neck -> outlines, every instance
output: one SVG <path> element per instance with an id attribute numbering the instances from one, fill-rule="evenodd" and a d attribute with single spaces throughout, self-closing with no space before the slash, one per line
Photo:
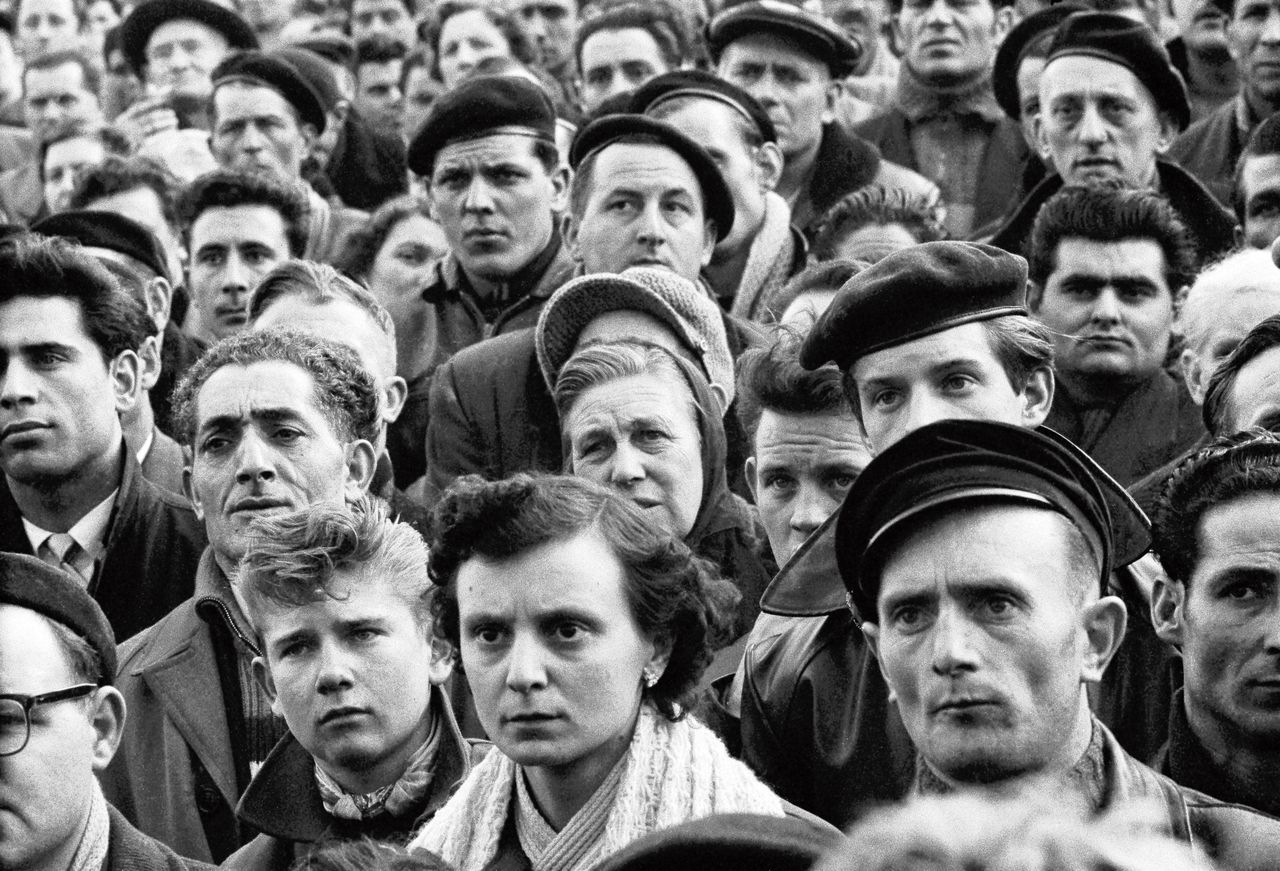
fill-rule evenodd
<path id="1" fill-rule="evenodd" d="M 1236 792 L 1233 797 L 1215 796 L 1227 800 L 1240 800 L 1267 813 L 1275 813 L 1280 805 L 1276 795 L 1275 784 L 1280 781 L 1280 748 L 1270 735 L 1260 738 L 1247 734 L 1235 726 L 1216 717 L 1210 712 L 1192 705 L 1189 696 L 1185 701 L 1185 708 L 1190 729 L 1195 739 L 1207 753 L 1224 781 L 1229 782 Z"/>
<path id="2" fill-rule="evenodd" d="M 435 715 L 428 696 L 427 707 L 412 735 L 389 756 L 379 761 L 363 762 L 355 768 L 332 766 L 321 760 L 316 761 L 347 793 L 354 795 L 368 794 L 395 783 L 408 771 L 411 759 L 421 748 L 431 734 Z"/>
<path id="3" fill-rule="evenodd" d="M 1121 375 L 1113 373 L 1086 373 L 1058 370 L 1057 375 L 1058 384 L 1075 402 L 1086 407 L 1093 407 L 1117 405 L 1135 389 L 1152 376 Z"/>
<path id="4" fill-rule="evenodd" d="M 821 137 L 801 152 L 786 155 L 783 171 L 775 192 L 782 196 L 793 209 L 793 214 L 798 204 L 807 199 L 804 195 L 813 173 L 817 155 L 821 142 Z M 801 224 L 797 219 L 797 225 Z"/>
<path id="5" fill-rule="evenodd" d="M 112 449 L 65 477 L 55 480 L 43 479 L 30 483 L 19 482 L 6 475 L 7 483 L 22 516 L 32 523 L 49 532 L 65 532 L 120 486 L 123 470 L 123 441 L 117 436 Z"/>
<path id="6" fill-rule="evenodd" d="M 1239 86 L 1238 70 L 1234 61 L 1228 54 L 1225 61 L 1210 57 L 1206 55 L 1188 51 L 1187 60 L 1189 84 L 1198 92 L 1227 96 L 1234 94 Z"/>
<path id="7" fill-rule="evenodd" d="M 539 811 L 555 831 L 561 831 L 598 789 L 616 764 L 628 750 L 634 727 L 614 738 L 588 756 L 563 765 L 531 767 L 523 769 L 529 791 Z"/>
<path id="8" fill-rule="evenodd" d="M 1245 83 L 1242 93 L 1250 113 L 1253 119 L 1263 119 L 1280 110 L 1280 101 L 1266 99 L 1247 83 Z"/>

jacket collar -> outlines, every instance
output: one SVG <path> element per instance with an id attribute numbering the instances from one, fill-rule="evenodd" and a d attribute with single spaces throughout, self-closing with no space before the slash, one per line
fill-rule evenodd
<path id="1" fill-rule="evenodd" d="M 325 837 L 337 822 L 324 810 L 314 772 L 315 760 L 291 734 L 286 734 L 272 751 L 247 788 L 236 809 L 238 818 L 267 835 L 294 842 L 316 842 Z M 441 688 L 433 685 L 430 695 L 430 704 L 436 716 L 440 717 L 445 730 L 435 763 L 436 772 L 426 798 L 414 822 L 414 827 L 434 814 L 445 803 L 471 769 L 470 746 L 462 734 L 452 710 Z"/>
<path id="2" fill-rule="evenodd" d="M 499 296 L 504 308 L 526 297 L 539 298 L 549 297 L 559 286 L 558 282 L 550 286 L 542 279 L 557 271 L 552 267 L 562 253 L 567 257 L 558 227 L 558 221 L 553 220 L 551 237 L 542 250 L 513 276 L 501 289 Z M 436 304 L 465 294 L 474 301 L 479 302 L 456 255 L 450 253 L 436 262 L 436 279 L 423 290 L 422 297 L 426 302 Z"/>
<path id="3" fill-rule="evenodd" d="M 898 108 L 911 124 L 950 115 L 975 115 L 989 123 L 995 123 L 1005 117 L 1003 110 L 995 99 L 990 69 L 982 75 L 956 87 L 944 89 L 925 84 L 905 61 L 900 65 L 895 102 Z"/>

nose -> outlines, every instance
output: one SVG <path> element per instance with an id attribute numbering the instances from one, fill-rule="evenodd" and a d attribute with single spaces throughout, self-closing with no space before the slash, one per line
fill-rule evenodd
<path id="1" fill-rule="evenodd" d="M 641 243 L 649 246 L 656 247 L 665 241 L 667 224 L 662 214 L 660 202 L 655 198 L 645 204 L 638 233 L 638 238 Z"/>
<path id="2" fill-rule="evenodd" d="M 955 417 L 954 409 L 931 391 L 917 390 L 912 393 L 906 409 L 899 422 L 900 435 L 905 435 L 932 423 Z"/>
<path id="3" fill-rule="evenodd" d="M 475 64 L 479 57 L 479 52 L 469 44 L 463 43 L 459 45 L 456 54 L 456 59 L 459 66 L 469 70 Z"/>
<path id="4" fill-rule="evenodd" d="M 1273 5 L 1270 8 L 1262 31 L 1260 35 L 1260 41 L 1266 44 L 1273 45 L 1280 44 L 1280 9 Z"/>
<path id="5" fill-rule="evenodd" d="M 950 23 L 952 19 L 951 9 L 948 3 L 943 0 L 932 0 L 925 12 L 925 22 L 931 27 L 943 27 Z"/>
<path id="6" fill-rule="evenodd" d="M 257 125 L 253 123 L 245 124 L 237 143 L 242 152 L 255 153 L 264 149 L 267 144 L 267 140 Z"/>
<path id="7" fill-rule="evenodd" d="M 1105 123 L 1099 111 L 1092 101 L 1087 101 L 1077 130 L 1077 136 L 1080 141 L 1086 143 L 1100 143 L 1106 141 L 1107 135 Z"/>
<path id="8" fill-rule="evenodd" d="M 523 695 L 547 685 L 547 674 L 543 659 L 544 651 L 541 644 L 528 633 L 517 631 L 508 654 L 506 683 L 508 688 Z"/>
<path id="9" fill-rule="evenodd" d="M 941 676 L 954 676 L 960 673 L 975 671 L 977 664 L 972 635 L 973 627 L 960 609 L 947 606 L 944 602 L 931 628 L 932 658 L 931 665 L 935 673 Z"/>
<path id="10" fill-rule="evenodd" d="M 236 482 L 245 486 L 257 480 L 264 481 L 272 481 L 275 477 L 274 465 L 271 451 L 257 432 L 251 429 L 245 432 L 239 443 L 237 453 Z"/>
<path id="11" fill-rule="evenodd" d="M 28 405 L 34 403 L 37 396 L 37 380 L 29 368 L 19 359 L 10 357 L 0 370 L 0 408 L 12 409 L 20 405 Z"/>
<path id="12" fill-rule="evenodd" d="M 540 11 L 534 10 L 526 10 L 523 17 L 524 27 L 530 38 L 536 42 L 541 42 L 546 40 L 547 36 L 547 26 L 545 18 Z"/>
<path id="13" fill-rule="evenodd" d="M 467 189 L 463 205 L 464 210 L 468 212 L 480 212 L 491 213 L 495 207 L 488 184 L 478 171 L 472 178 Z"/>
<path id="14" fill-rule="evenodd" d="M 790 523 L 792 530 L 807 538 L 815 530 L 822 524 L 836 507 L 834 502 L 817 486 L 802 484 L 798 493 Z"/>
<path id="15" fill-rule="evenodd" d="M 229 255 L 223 273 L 221 290 L 223 294 L 232 296 L 233 303 L 238 295 L 247 294 L 254 282 L 252 272 L 242 258 L 233 253 Z"/>
<path id="16" fill-rule="evenodd" d="M 321 641 L 317 656 L 316 689 L 322 695 L 334 694 L 350 688 L 353 684 L 353 677 L 345 654 L 340 645 Z"/>
<path id="17" fill-rule="evenodd" d="M 619 446 L 615 451 L 609 471 L 609 483 L 620 489 L 626 490 L 643 480 L 646 476 L 644 463 L 639 451 L 627 443 Z"/>
<path id="18" fill-rule="evenodd" d="M 1091 320 L 1096 323 L 1115 323 L 1119 321 L 1122 313 L 1118 297 L 1114 289 L 1109 286 L 1102 289 L 1095 299 L 1091 312 Z"/>

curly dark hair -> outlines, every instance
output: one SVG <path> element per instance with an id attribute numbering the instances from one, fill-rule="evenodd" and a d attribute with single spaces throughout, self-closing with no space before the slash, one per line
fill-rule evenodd
<path id="1" fill-rule="evenodd" d="M 277 210 L 284 221 L 287 240 L 292 257 L 303 257 L 308 237 L 309 205 L 301 190 L 265 173 L 252 173 L 219 169 L 196 178 L 180 195 L 176 210 L 183 232 L 189 237 L 192 225 L 205 210 L 215 207 L 229 208 L 247 205 L 262 205 Z"/>
<path id="2" fill-rule="evenodd" d="M 257 362 L 280 361 L 292 363 L 312 375 L 316 386 L 314 400 L 340 440 L 349 442 L 359 439 L 374 442 L 380 424 L 378 387 L 353 350 L 342 345 L 304 332 L 272 328 L 230 336 L 211 346 L 183 376 L 173 394 L 174 435 L 189 447 L 193 445 L 198 416 L 197 401 L 202 387 L 215 372 L 226 366 L 247 366 Z"/>
<path id="3" fill-rule="evenodd" d="M 361 227 L 349 235 L 334 265 L 340 271 L 358 280 L 366 281 L 380 249 L 396 226 L 410 216 L 417 215 L 430 218 L 429 205 L 426 199 L 416 195 L 404 195 L 388 201 L 380 206 Z"/>
<path id="4" fill-rule="evenodd" d="M 1220 438 L 1181 462 L 1165 483 L 1154 510 L 1152 549 L 1158 557 L 1164 570 L 1172 580 L 1188 584 L 1199 560 L 1199 524 L 1207 509 L 1256 493 L 1280 493 L 1280 435 L 1261 428 L 1252 429 Z"/>
<path id="5" fill-rule="evenodd" d="M 176 233 L 178 228 L 175 199 L 182 184 L 167 168 L 153 159 L 141 156 L 123 157 L 109 154 L 102 163 L 85 169 L 79 176 L 70 200 L 70 209 L 88 209 L 95 201 L 144 187 L 153 191 L 158 198 L 164 220 Z"/>
<path id="6" fill-rule="evenodd" d="M 460 477 L 445 493 L 433 512 L 434 534 L 430 544 L 430 575 L 437 586 L 432 603 L 437 636 L 460 648 L 460 628 L 456 581 L 461 565 L 477 556 L 499 561 L 547 542 L 568 539 L 588 530 L 596 530 L 624 566 L 626 600 L 642 634 L 671 641 L 672 648 L 665 672 L 645 695 L 665 717 L 675 721 L 689 711 L 700 678 L 729 627 L 738 593 L 730 582 L 718 577 L 709 563 L 695 555 L 682 541 L 652 523 L 635 504 L 607 489 L 579 477 L 521 473 L 499 482 L 488 482 L 475 475 Z"/>
<path id="7" fill-rule="evenodd" d="M 843 197 L 820 218 L 811 253 L 815 260 L 822 262 L 835 259 L 841 242 L 854 232 L 867 226 L 900 225 L 919 243 L 944 240 L 949 237 L 939 217 L 939 210 L 919 196 L 914 196 L 899 188 L 885 188 L 879 185 L 873 185 L 857 190 Z"/>
<path id="8" fill-rule="evenodd" d="M 803 337 L 799 332 L 785 327 L 779 327 L 773 342 L 766 347 L 745 349 L 737 361 L 736 413 L 750 443 L 754 445 L 756 432 L 764 410 L 768 409 L 787 414 L 799 415 L 838 414 L 853 415 L 852 407 L 843 389 L 841 371 L 831 363 L 812 371 L 800 365 L 798 357 Z"/>

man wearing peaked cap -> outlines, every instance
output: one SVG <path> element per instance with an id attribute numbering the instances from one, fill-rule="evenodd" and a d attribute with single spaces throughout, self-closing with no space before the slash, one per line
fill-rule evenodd
<path id="1" fill-rule="evenodd" d="M 4 798 L 4 826 L 0 828 L 0 867 L 17 869 L 54 868 L 90 868 L 105 871 L 169 871 L 209 867 L 180 858 L 167 847 L 136 830 L 106 800 L 95 776 L 115 755 L 127 717 L 123 698 L 112 684 L 116 666 L 115 638 L 104 614 L 92 597 L 63 573 L 30 556 L 0 552 L 0 793 Z"/>
<path id="2" fill-rule="evenodd" d="M 1126 604 L 1106 588 L 1110 570 L 1140 556 L 1150 540 L 1145 516 L 1084 453 L 1055 435 L 981 421 L 943 421 L 915 431 L 875 458 L 848 493 L 835 530 L 839 567 L 854 610 L 918 752 L 911 792 L 936 795 L 962 788 L 1001 794 L 1042 791 L 1095 813 L 1134 799 L 1152 803 L 1172 837 L 1203 849 L 1225 869 L 1260 869 L 1273 865 L 1280 846 L 1280 821 L 1241 805 L 1228 805 L 1175 783 L 1132 757 L 1090 709 L 1089 698 L 1121 645 L 1127 622 Z"/>
<path id="3" fill-rule="evenodd" d="M 1063 20 L 1054 34 L 1040 81 L 1040 113 L 1037 126 L 1040 151 L 1058 171 L 1032 189 L 990 239 L 994 245 L 1016 253 L 1024 253 L 1035 217 L 1042 205 L 1065 185 L 1120 183 L 1124 186 L 1157 190 L 1164 194 L 1195 235 L 1201 259 L 1209 259 L 1233 247 L 1235 220 L 1195 176 L 1166 156 L 1176 136 L 1188 123 L 1190 111 L 1184 83 L 1172 64 L 1164 47 L 1146 25 L 1116 13 L 1078 12 Z M 1109 107 L 1118 102 L 1132 108 L 1121 116 L 1111 111 Z"/>

